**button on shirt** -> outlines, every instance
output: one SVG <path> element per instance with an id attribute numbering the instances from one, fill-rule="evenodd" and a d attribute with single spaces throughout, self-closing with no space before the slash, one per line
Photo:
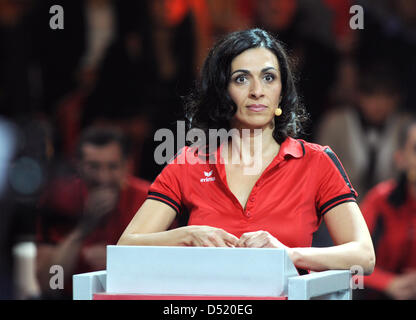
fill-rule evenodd
<path id="1" fill-rule="evenodd" d="M 221 156 L 221 146 L 211 155 L 199 153 L 196 148 L 185 147 L 180 150 L 174 159 L 168 163 L 150 187 L 147 199 L 161 201 L 175 210 L 178 215 L 189 214 L 188 225 L 205 225 L 220 228 L 238 237 L 247 232 L 265 230 L 289 247 L 311 247 L 312 235 L 317 229 L 323 215 L 336 206 L 342 203 L 356 201 L 357 196 L 340 161 L 330 148 L 288 137 L 281 145 L 279 152 L 262 174 L 252 189 L 245 208 L 240 203 L 228 187 L 225 169 Z"/>

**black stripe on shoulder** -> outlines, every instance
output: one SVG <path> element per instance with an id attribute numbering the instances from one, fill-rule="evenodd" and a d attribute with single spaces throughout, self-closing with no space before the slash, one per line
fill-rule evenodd
<path id="1" fill-rule="evenodd" d="M 354 199 L 347 199 L 342 201 L 341 201 L 331 206 L 326 208 L 325 210 L 321 212 L 321 216 L 323 216 L 329 211 L 333 208 L 341 204 L 351 202 L 356 202 L 356 200 Z"/>
<path id="2" fill-rule="evenodd" d="M 302 147 L 303 155 L 304 157 L 306 152 L 305 151 L 305 147 L 303 142 L 299 140 L 297 140 L 301 145 Z"/>
<path id="3" fill-rule="evenodd" d="M 336 202 L 341 200 L 350 198 L 354 197 L 355 199 L 355 195 L 351 193 L 349 193 L 347 194 L 341 195 L 334 198 L 330 200 L 325 203 L 319 208 L 319 212 L 321 212 L 325 210 L 326 208 Z"/>
<path id="4" fill-rule="evenodd" d="M 179 208 L 181 207 L 181 205 L 169 197 L 161 193 L 157 192 L 153 192 L 149 191 L 148 194 L 150 196 L 154 196 L 165 199 L 166 200 Z"/>
<path id="5" fill-rule="evenodd" d="M 354 191 L 346 173 L 337 157 L 333 151 L 329 148 L 325 148 L 324 152 L 326 153 L 335 165 L 339 171 L 343 178 L 345 182 L 353 194 L 354 194 Z"/>
<path id="6" fill-rule="evenodd" d="M 159 201 L 163 203 L 164 203 L 169 206 L 173 209 L 174 209 L 177 215 L 179 215 L 179 211 L 178 208 L 173 205 L 167 201 L 166 201 L 162 199 L 150 196 L 149 196 L 145 199 L 149 199 Z"/>

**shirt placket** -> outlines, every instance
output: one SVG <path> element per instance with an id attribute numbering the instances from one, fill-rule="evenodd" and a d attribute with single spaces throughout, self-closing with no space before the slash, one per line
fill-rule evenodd
<path id="1" fill-rule="evenodd" d="M 251 218 L 253 215 L 254 209 L 258 196 L 258 192 L 261 191 L 261 188 L 264 183 L 266 177 L 272 170 L 276 170 L 279 166 L 280 160 L 279 158 L 275 158 L 264 171 L 258 179 L 253 187 L 249 196 L 247 202 L 245 210 L 243 210 L 243 213 L 246 218 Z"/>
<path id="2" fill-rule="evenodd" d="M 227 182 L 226 177 L 225 167 L 223 163 L 220 163 L 220 159 L 221 158 L 217 157 L 217 161 L 214 165 L 214 167 L 221 182 L 221 186 L 223 190 L 226 194 L 228 196 L 232 199 L 234 204 L 236 208 L 244 213 L 244 209 L 242 207 L 240 203 L 233 193 L 231 191 L 228 186 Z"/>
<path id="3" fill-rule="evenodd" d="M 255 203 L 259 187 L 262 185 L 263 181 L 263 175 L 262 175 L 255 184 L 248 198 L 245 210 L 243 210 L 243 215 L 248 219 L 252 217 L 252 213 L 254 210 Z"/>
<path id="4" fill-rule="evenodd" d="M 243 216 L 247 219 L 251 219 L 252 218 L 256 201 L 258 192 L 261 187 L 264 183 L 265 176 L 273 169 L 277 169 L 282 159 L 280 157 L 276 157 L 269 165 L 261 175 L 255 184 L 249 195 L 245 208 L 243 208 L 241 204 L 229 188 L 227 183 L 226 176 L 225 168 L 224 164 L 220 162 L 220 155 L 218 155 L 217 160 L 215 166 L 217 173 L 221 180 L 224 191 L 232 198 L 235 205 L 241 212 Z"/>

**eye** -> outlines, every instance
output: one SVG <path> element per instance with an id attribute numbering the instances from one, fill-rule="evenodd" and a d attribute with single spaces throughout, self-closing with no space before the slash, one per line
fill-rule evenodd
<path id="1" fill-rule="evenodd" d="M 246 82 L 247 80 L 247 76 L 243 74 L 238 76 L 233 80 L 238 84 L 242 84 Z"/>
<path id="2" fill-rule="evenodd" d="M 272 74 L 268 73 L 269 74 L 265 74 L 263 79 L 267 82 L 272 82 L 275 78 L 276 77 Z"/>

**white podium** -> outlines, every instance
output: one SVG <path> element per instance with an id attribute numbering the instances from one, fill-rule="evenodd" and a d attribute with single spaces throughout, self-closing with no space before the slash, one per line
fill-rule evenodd
<path id="1" fill-rule="evenodd" d="M 180 297 L 191 300 L 200 297 L 210 298 L 227 297 L 246 299 L 276 298 L 295 299 L 351 299 L 350 279 L 351 275 L 349 270 L 333 270 L 300 276 L 284 249 L 264 248 L 222 248 L 200 247 L 166 247 L 144 246 L 107 246 L 107 270 L 75 275 L 73 277 L 73 300 L 92 300 L 96 294 L 106 294 L 124 296 L 131 295 L 150 297 L 164 297 L 168 300 L 175 297 Z"/>

